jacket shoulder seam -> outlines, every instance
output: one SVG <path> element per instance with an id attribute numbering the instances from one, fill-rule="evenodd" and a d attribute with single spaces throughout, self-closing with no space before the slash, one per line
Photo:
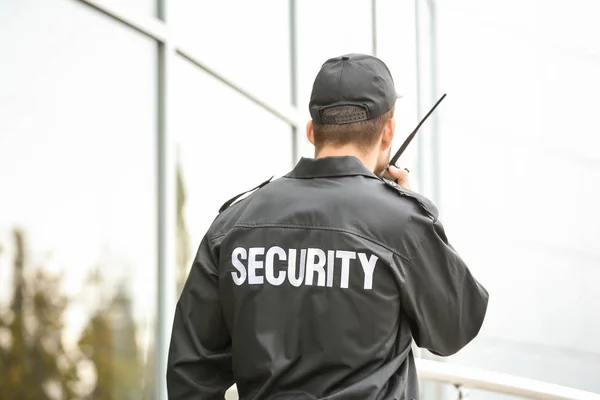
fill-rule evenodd
<path id="1" fill-rule="evenodd" d="M 365 239 L 386 249 L 410 264 L 411 263 L 410 259 L 398 252 L 388 245 L 376 239 L 370 237 L 359 232 L 344 228 L 328 226 L 311 225 L 291 224 L 278 224 L 274 223 L 264 224 L 238 223 L 231 230 L 239 228 L 279 228 L 302 229 L 310 229 L 326 231 L 334 231 L 346 233 Z M 218 235 L 219 237 L 226 234 Z"/>
<path id="2" fill-rule="evenodd" d="M 271 182 L 274 176 L 271 176 L 271 177 L 254 188 L 251 189 L 240 193 L 230 199 L 221 206 L 219 210 L 219 214 L 223 213 L 226 210 L 236 203 L 236 199 L 237 200 L 241 197 L 246 194 L 253 194 L 258 190 L 265 186 Z"/>
<path id="3" fill-rule="evenodd" d="M 209 237 L 209 241 L 211 241 L 211 242 L 216 240 L 226 235 L 226 233 L 218 233 L 220 234 L 216 234 L 213 236 Z"/>
<path id="4" fill-rule="evenodd" d="M 438 220 L 439 216 L 438 212 L 434 204 L 430 200 L 423 196 L 402 187 L 396 183 L 392 181 L 381 179 L 381 180 L 386 186 L 391 188 L 395 190 L 398 195 L 402 198 L 410 199 L 408 201 L 415 201 L 422 210 L 431 218 L 434 223 Z"/>

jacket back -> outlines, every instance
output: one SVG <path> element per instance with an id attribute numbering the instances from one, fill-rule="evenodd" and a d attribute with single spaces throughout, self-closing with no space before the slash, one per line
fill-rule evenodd
<path id="1" fill-rule="evenodd" d="M 416 370 L 411 350 L 412 340 L 440 355 L 453 354 L 469 342 L 480 329 L 487 305 L 487 294 L 449 244 L 432 205 L 418 195 L 385 182 L 370 172 L 355 157 L 329 157 L 324 159 L 303 159 L 291 173 L 265 186 L 221 213 L 213 223 L 200 249 L 177 308 L 193 308 L 195 313 L 212 312 L 201 307 L 213 305 L 212 318 L 201 317 L 196 323 L 220 325 L 220 330 L 199 327 L 193 334 L 201 347 L 221 341 L 222 375 L 236 382 L 241 399 L 301 398 L 330 399 L 418 399 Z M 203 299 L 212 289 L 203 288 L 202 276 L 208 274 L 215 282 L 214 299 Z M 176 329 L 178 325 L 176 315 L 171 350 L 173 362 L 177 359 Z M 208 359 L 211 347 L 195 349 L 199 359 Z M 202 254 L 204 246 L 211 261 L 207 263 Z M 194 278 L 194 267 L 206 271 Z M 186 297 L 195 294 L 196 302 L 190 302 Z"/>

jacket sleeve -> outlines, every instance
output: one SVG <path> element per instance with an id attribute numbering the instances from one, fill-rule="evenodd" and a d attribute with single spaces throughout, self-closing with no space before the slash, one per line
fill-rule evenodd
<path id="1" fill-rule="evenodd" d="M 438 220 L 419 215 L 415 220 L 415 229 L 411 230 L 408 247 L 409 259 L 398 259 L 401 275 L 401 296 L 402 306 L 410 321 L 413 338 L 418 346 L 427 349 L 438 356 L 449 356 L 459 351 L 477 336 L 483 323 L 488 303 L 488 292 L 473 276 L 461 258 L 449 244 L 442 225 Z"/>
<path id="2" fill-rule="evenodd" d="M 223 319 L 218 287 L 218 263 L 209 239 L 206 235 L 202 241 L 176 307 L 167 364 L 167 390 L 169 400 L 223 399 L 225 391 L 233 384 L 231 352 L 231 339 Z"/>

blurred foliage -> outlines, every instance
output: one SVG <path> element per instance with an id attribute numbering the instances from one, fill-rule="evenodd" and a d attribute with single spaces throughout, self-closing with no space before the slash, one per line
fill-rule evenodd
<path id="1" fill-rule="evenodd" d="M 76 363 L 65 350 L 62 343 L 61 333 L 63 326 L 61 317 L 67 306 L 67 299 L 58 292 L 58 278 L 53 278 L 42 272 L 37 272 L 32 280 L 25 279 L 25 247 L 22 233 L 17 230 L 13 234 L 15 243 L 14 268 L 14 291 L 8 309 L 0 308 L 0 362 L 2 373 L 0 377 L 0 398 L 31 400 L 53 399 L 51 392 L 58 392 L 63 399 L 75 399 L 74 384 L 78 381 Z"/>
<path id="2" fill-rule="evenodd" d="M 185 221 L 185 217 L 184 213 L 186 198 L 185 183 L 181 165 L 178 159 L 177 164 L 177 172 L 176 181 L 177 187 L 176 194 L 177 192 L 176 216 L 177 220 L 176 231 L 177 236 L 176 240 L 177 284 L 177 292 L 180 293 L 183 288 L 189 272 L 190 262 L 190 240 L 189 235 Z"/>
<path id="3" fill-rule="evenodd" d="M 140 361 L 140 356 L 135 336 L 136 331 L 134 322 L 132 318 L 131 303 L 122 286 L 110 303 L 92 315 L 78 342 L 79 347 L 87 359 L 93 363 L 97 374 L 96 383 L 90 398 L 100 400 L 110 400 L 114 399 L 131 400 L 140 398 L 141 387 L 144 376 L 144 369 Z"/>
<path id="4" fill-rule="evenodd" d="M 122 284 L 115 294 L 92 313 L 77 342 L 68 347 L 64 343 L 64 315 L 70 301 L 62 292 L 60 286 L 60 276 L 52 276 L 39 267 L 34 274 L 29 274 L 23 233 L 17 229 L 13 233 L 14 242 L 13 277 L 13 291 L 9 304 L 0 304 L 0 383 L 0 399 L 39 400 L 71 399 L 110 400 L 149 399 L 154 398 L 153 359 L 142 361 L 136 338 L 136 327 L 132 316 L 131 301 Z M 101 288 L 102 280 L 96 270 L 90 284 Z M 92 366 L 93 374 L 82 373 L 87 367 Z"/>

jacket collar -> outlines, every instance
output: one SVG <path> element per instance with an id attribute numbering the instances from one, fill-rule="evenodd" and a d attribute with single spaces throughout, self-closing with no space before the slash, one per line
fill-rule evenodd
<path id="1" fill-rule="evenodd" d="M 331 177 L 352 176 L 361 175 L 377 179 L 379 179 L 372 171 L 368 170 L 360 160 L 353 156 L 333 156 L 314 159 L 315 158 L 301 158 L 294 169 L 285 176 L 289 178 L 314 178 Z"/>

